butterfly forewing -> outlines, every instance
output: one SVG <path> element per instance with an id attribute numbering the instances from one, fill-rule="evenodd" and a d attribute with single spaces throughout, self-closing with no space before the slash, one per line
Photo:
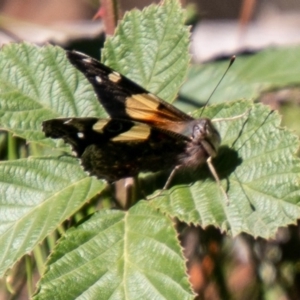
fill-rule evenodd
<path id="1" fill-rule="evenodd" d="M 154 95 L 124 76 L 104 65 L 98 61 L 81 53 L 74 51 L 68 51 L 67 56 L 69 60 L 76 68 L 82 72 L 93 86 L 99 100 L 107 112 L 112 118 L 127 119 L 148 123 L 166 129 L 170 128 L 170 122 L 185 122 L 194 119 L 186 114 Z"/>

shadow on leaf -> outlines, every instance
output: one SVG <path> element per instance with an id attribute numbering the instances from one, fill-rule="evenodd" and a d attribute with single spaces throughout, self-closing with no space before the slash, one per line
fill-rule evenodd
<path id="1" fill-rule="evenodd" d="M 228 178 L 231 173 L 242 163 L 242 159 L 238 156 L 238 152 L 232 149 L 227 146 L 221 146 L 218 152 L 218 156 L 213 160 L 213 164 L 218 175 L 220 180 Z M 179 185 L 191 185 L 197 181 L 203 181 L 209 179 L 215 181 L 213 176 L 209 169 L 207 164 L 205 164 L 199 168 L 195 170 L 187 169 L 178 170 L 173 179 L 168 189 L 174 186 Z M 153 174 L 150 174 L 144 177 L 140 178 L 139 182 L 141 190 L 143 194 L 142 197 L 152 194 L 156 189 L 162 189 L 167 181 L 171 171 L 167 172 L 161 172 Z"/>

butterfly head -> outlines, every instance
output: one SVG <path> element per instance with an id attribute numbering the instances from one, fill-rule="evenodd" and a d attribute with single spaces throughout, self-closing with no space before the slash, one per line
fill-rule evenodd
<path id="1" fill-rule="evenodd" d="M 203 144 L 205 148 L 210 156 L 215 157 L 216 155 L 221 142 L 221 138 L 219 134 L 219 133 L 210 120 L 206 118 L 201 118 L 203 119 L 196 120 L 196 121 L 193 127 L 192 139 L 194 142 Z"/>
<path id="2" fill-rule="evenodd" d="M 189 136 L 190 140 L 187 143 L 186 152 L 182 155 L 180 155 L 180 160 L 181 164 L 187 167 L 197 168 L 199 166 L 205 163 L 208 158 L 216 156 L 221 142 L 221 138 L 217 130 L 209 119 L 205 118 L 200 118 L 202 119 L 194 120 L 189 123 L 185 130 L 184 134 Z"/>

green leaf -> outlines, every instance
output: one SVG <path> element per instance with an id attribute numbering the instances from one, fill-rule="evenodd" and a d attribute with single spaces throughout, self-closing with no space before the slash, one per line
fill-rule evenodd
<path id="1" fill-rule="evenodd" d="M 106 115 L 95 96 L 92 87 L 80 72 L 75 69 L 67 60 L 64 51 L 58 47 L 48 46 L 41 48 L 25 43 L 21 44 L 11 44 L 4 47 L 0 53 L 0 112 L 2 128 L 26 139 L 30 142 L 35 142 L 46 145 L 54 146 L 54 141 L 45 138 L 41 128 L 41 123 L 46 119 L 61 117 L 102 117 Z M 48 234 L 83 205 L 90 197 L 103 188 L 103 183 L 92 178 L 86 177 L 76 159 L 70 160 L 72 168 L 65 164 L 62 159 L 52 157 L 44 160 L 40 159 L 25 160 L 3 163 L 2 175 L 5 176 L 5 167 L 10 170 L 6 175 L 11 173 L 10 186 L 10 198 L 4 193 L 0 205 L 1 211 L 6 212 L 8 206 L 14 207 L 17 217 L 9 219 L 3 218 L 2 223 L 2 245 L 3 252 L 0 260 L 2 273 L 11 266 L 23 255 L 29 251 Z M 176 84 L 171 83 L 171 89 L 174 95 L 186 71 L 188 59 L 188 38 L 187 27 L 179 34 L 179 39 L 169 32 L 173 25 L 167 21 L 171 16 L 178 18 L 175 22 L 180 23 L 183 17 L 176 0 L 166 1 L 168 8 L 161 6 L 144 11 L 149 18 L 154 19 L 154 11 L 160 14 L 160 26 L 164 31 L 169 43 L 163 39 L 162 32 L 158 35 L 165 55 L 173 49 L 173 57 L 171 61 L 166 57 L 165 61 L 161 57 L 152 60 L 149 71 L 153 73 L 149 80 L 153 81 L 154 76 L 159 76 L 158 61 L 160 65 L 164 61 L 167 65 L 160 80 L 175 79 Z M 49 180 L 54 185 L 50 191 L 43 191 L 42 187 L 47 186 Z M 41 178 L 45 181 L 40 189 L 34 189 L 39 185 L 34 183 Z M 85 184 L 92 185 L 90 195 L 83 194 L 86 190 Z M 76 194 L 72 196 L 63 194 L 65 190 L 70 191 L 75 190 Z M 5 179 L 0 185 L 0 190 L 7 190 Z M 32 175 L 28 172 L 33 168 L 38 175 Z M 12 195 L 23 195 L 20 199 L 16 200 Z M 23 207 L 17 205 L 22 198 Z M 179 49 L 174 49 L 174 43 L 178 44 Z M 13 251 L 6 251 L 7 247 L 12 247 Z M 83 186 L 82 193 L 76 190 Z M 69 205 L 63 210 L 65 202 Z M 29 208 L 25 207 L 29 200 Z M 52 207 L 58 206 L 57 211 Z M 18 173 L 24 175 L 19 178 Z M 37 165 L 31 166 L 34 161 Z M 165 89 L 170 90 L 170 85 Z M 176 64 L 175 70 L 172 64 Z M 34 200 L 35 205 L 30 202 Z"/>
<path id="2" fill-rule="evenodd" d="M 139 300 L 168 299 L 177 300 L 194 299 L 185 271 L 185 264 L 175 230 L 171 221 L 149 206 L 148 202 L 141 202 L 126 212 L 106 210 L 95 215 L 88 221 L 73 230 L 69 230 L 52 255 L 48 265 L 48 270 L 40 282 L 40 288 L 34 300 L 49 299 L 135 299 Z"/>
<path id="3" fill-rule="evenodd" d="M 1 212 L 0 225 L 0 275 L 3 275 L 6 269 L 10 267 L 25 254 L 29 252 L 49 234 L 53 231 L 65 220 L 76 212 L 85 203 L 96 195 L 103 186 L 103 183 L 91 177 L 87 177 L 79 165 L 77 159 L 64 157 L 59 159 L 50 157 L 46 158 L 32 158 L 3 162 L 0 163 L 0 208 Z"/>
<path id="4" fill-rule="evenodd" d="M 268 49 L 260 52 L 254 55 L 238 56 L 235 62 L 228 72 L 220 85 L 213 95 L 210 102 L 218 103 L 222 102 L 235 100 L 243 98 L 250 99 L 256 99 L 263 91 L 273 90 L 289 86 L 300 85 L 300 77 L 299 75 L 300 63 L 299 59 L 300 49 L 299 45 L 294 47 L 274 49 Z M 226 69 L 228 65 L 229 62 L 220 62 L 212 63 L 200 66 L 195 66 L 191 67 L 188 75 L 188 79 L 182 87 L 180 95 L 185 98 L 192 100 L 196 103 L 204 103 L 208 98 Z"/>
<path id="5" fill-rule="evenodd" d="M 28 44 L 25 43 L 21 44 L 10 44 L 3 47 L 0 53 L 0 126 L 4 129 L 10 131 L 19 136 L 24 138 L 28 141 L 38 141 L 45 144 L 54 145 L 53 141 L 46 139 L 41 129 L 41 123 L 45 120 L 58 117 L 79 116 L 104 116 L 103 110 L 96 98 L 93 90 L 91 86 L 82 74 L 74 69 L 67 60 L 65 56 L 65 51 L 57 47 L 47 46 L 41 48 Z"/>
<path id="6" fill-rule="evenodd" d="M 273 237 L 279 227 L 296 222 L 300 215 L 299 199 L 300 195 L 299 175 L 300 169 L 300 161 L 294 155 L 299 146 L 298 138 L 287 130 L 279 127 L 281 119 L 276 112 L 272 112 L 265 106 L 259 104 L 253 106 L 250 112 L 242 117 L 234 120 L 222 120 L 215 123 L 222 137 L 222 146 L 217 157 L 213 162 L 219 176 L 222 180 L 222 187 L 227 191 L 230 204 L 226 206 L 226 200 L 206 166 L 200 170 L 198 176 L 202 179 L 189 186 L 175 186 L 152 201 L 153 205 L 173 217 L 177 217 L 184 222 L 203 226 L 214 225 L 235 235 L 241 232 L 246 232 L 252 235 L 267 238 Z M 216 105 L 205 109 L 205 115 L 211 118 L 229 118 L 243 114 L 251 107 L 250 102 L 239 101 L 234 103 Z M 194 117 L 199 117 L 200 112 Z"/>
<path id="7" fill-rule="evenodd" d="M 167 101 L 173 101 L 177 93 L 179 88 L 186 76 L 189 59 L 188 46 L 189 48 L 189 27 L 184 26 L 185 19 L 184 12 L 180 6 L 179 1 L 175 0 L 165 0 L 162 5 L 152 5 L 146 8 L 142 11 L 136 10 L 126 13 L 123 19 L 120 23 L 113 37 L 107 38 L 102 54 L 102 61 L 114 69 L 125 75 L 145 88 Z"/>

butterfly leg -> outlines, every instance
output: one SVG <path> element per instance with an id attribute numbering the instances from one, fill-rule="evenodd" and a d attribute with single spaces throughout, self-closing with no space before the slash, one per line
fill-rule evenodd
<path id="1" fill-rule="evenodd" d="M 226 205 L 229 205 L 229 199 L 227 194 L 223 187 L 222 188 L 221 182 L 215 169 L 212 163 L 212 157 L 210 156 L 207 160 L 207 164 L 210 170 L 210 171 L 218 185 L 221 190 L 223 194 L 225 199 L 226 199 Z"/>
<path id="2" fill-rule="evenodd" d="M 162 190 L 164 190 L 168 189 L 169 186 L 176 173 L 178 170 L 179 168 L 180 170 L 181 165 L 178 165 L 174 167 L 165 184 Z"/>
<path id="3" fill-rule="evenodd" d="M 160 195 L 165 189 L 166 191 L 179 168 L 180 170 L 181 165 L 178 165 L 174 167 L 165 184 L 163 188 L 157 193 L 150 197 L 147 197 L 147 200 L 150 200 L 159 196 L 160 196 Z"/>
<path id="4" fill-rule="evenodd" d="M 230 203 L 228 196 L 226 192 L 221 184 L 221 182 L 215 169 L 213 164 L 212 163 L 212 157 L 210 156 L 206 161 L 210 171 L 219 187 L 223 195 L 226 200 L 226 205 L 229 205 Z M 154 195 L 150 197 L 147 197 L 147 200 L 150 200 L 159 196 L 164 190 L 168 189 L 169 186 L 177 171 L 180 169 L 181 165 L 176 165 L 178 166 L 175 166 L 168 178 L 167 181 L 164 186 L 164 188 Z"/>

